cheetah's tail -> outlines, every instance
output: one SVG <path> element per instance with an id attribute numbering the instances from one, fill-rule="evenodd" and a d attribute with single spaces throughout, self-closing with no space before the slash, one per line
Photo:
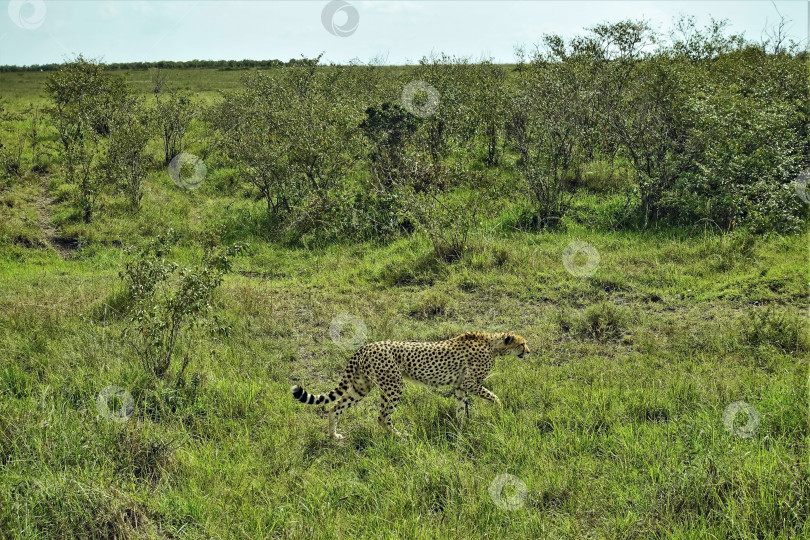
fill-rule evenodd
<path id="1" fill-rule="evenodd" d="M 300 402 L 311 405 L 327 404 L 334 401 L 344 394 L 344 388 L 340 387 L 340 386 L 327 394 L 323 394 L 317 395 L 309 393 L 298 385 L 294 385 L 291 389 L 293 397 Z"/>

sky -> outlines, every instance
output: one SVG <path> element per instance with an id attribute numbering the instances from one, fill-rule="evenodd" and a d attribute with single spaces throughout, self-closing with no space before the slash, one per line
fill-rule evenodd
<path id="1" fill-rule="evenodd" d="M 790 20 L 787 35 L 806 48 L 810 31 L 810 4 L 809 0 L 643 1 L 508 1 L 492 0 L 454 1 L 423 0 L 415 1 L 352 0 L 312 1 L 166 1 L 144 0 L 106 1 L 44 0 L 2 0 L 5 13 L 0 12 L 0 65 L 25 65 L 63 62 L 79 54 L 108 62 L 209 59 L 286 59 L 323 55 L 323 62 L 375 61 L 390 64 L 417 63 L 422 57 L 441 53 L 506 63 L 515 61 L 515 46 L 533 47 L 546 32 L 571 37 L 598 23 L 645 17 L 657 30 L 666 33 L 679 15 L 693 15 L 701 27 L 711 19 L 728 19 L 730 33 L 743 33 L 750 40 L 761 40 L 764 31 L 779 21 L 780 14 Z"/>

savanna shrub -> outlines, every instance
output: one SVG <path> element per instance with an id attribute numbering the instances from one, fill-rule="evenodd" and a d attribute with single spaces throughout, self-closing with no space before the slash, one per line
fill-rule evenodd
<path id="1" fill-rule="evenodd" d="M 227 158 L 245 181 L 250 184 L 266 202 L 268 215 L 282 236 L 297 236 L 325 231 L 334 226 L 332 219 L 344 202 L 347 188 L 346 177 L 359 156 L 359 111 L 354 111 L 349 97 L 340 93 L 341 86 L 332 81 L 333 74 L 318 71 L 314 60 L 309 66 L 285 68 L 270 76 L 259 72 L 245 77 L 243 90 L 225 95 L 225 101 L 211 111 L 210 118 L 219 132 L 219 143 Z"/>
<path id="2" fill-rule="evenodd" d="M 781 231 L 787 232 L 799 230 L 807 210 L 795 193 L 793 183 L 808 159 L 803 154 L 806 144 L 797 121 L 802 116 L 794 103 L 775 100 L 771 97 L 760 98 L 718 88 L 704 92 L 698 93 L 689 101 L 693 126 L 689 133 L 691 159 L 696 165 L 692 170 L 682 173 L 673 189 L 663 197 L 662 206 L 679 221 L 688 223 L 703 219 L 711 221 L 727 230 L 746 223 L 754 232 Z"/>
<path id="3" fill-rule="evenodd" d="M 50 74 L 46 84 L 46 91 L 51 103 L 49 114 L 57 132 L 65 171 L 66 183 L 76 185 L 78 194 L 76 201 L 83 221 L 90 222 L 95 207 L 95 202 L 106 178 L 100 162 L 103 154 L 103 137 L 109 135 L 112 118 L 115 113 L 129 97 L 129 92 L 123 80 L 106 74 L 103 63 L 85 59 L 80 55 L 74 60 L 66 63 L 57 71 Z"/>
<path id="4" fill-rule="evenodd" d="M 420 119 L 397 104 L 385 103 L 378 107 L 370 107 L 366 109 L 366 117 L 359 126 L 364 135 L 371 142 L 370 162 L 371 170 L 378 182 L 384 186 L 390 186 L 397 180 L 402 164 L 405 151 L 405 146 L 416 131 L 420 123 Z"/>
<path id="5" fill-rule="evenodd" d="M 177 235 L 171 229 L 149 241 L 145 246 L 127 248 L 128 259 L 120 275 L 128 291 L 127 314 L 129 324 L 124 333 L 135 350 L 146 372 L 160 377 L 166 373 L 177 350 L 184 349 L 185 359 L 177 376 L 182 377 L 182 371 L 188 363 L 188 356 L 195 332 L 204 326 L 216 333 L 227 333 L 227 326 L 218 319 L 211 302 L 215 291 L 231 268 L 233 257 L 244 252 L 246 245 L 238 244 L 222 248 L 213 234 L 206 240 L 202 260 L 196 266 L 182 267 L 166 259 L 177 240 Z"/>

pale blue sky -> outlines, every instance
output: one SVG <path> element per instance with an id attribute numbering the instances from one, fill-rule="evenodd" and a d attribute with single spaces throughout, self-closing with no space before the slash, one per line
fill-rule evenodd
<path id="1" fill-rule="evenodd" d="M 345 62 L 355 59 L 366 62 L 379 55 L 392 64 L 413 63 L 435 51 L 474 58 L 490 57 L 499 62 L 513 62 L 515 45 L 537 43 L 542 34 L 553 32 L 569 36 L 600 22 L 645 17 L 661 31 L 667 31 L 678 14 L 692 14 L 702 25 L 711 17 L 730 20 L 730 30 L 758 40 L 764 29 L 778 20 L 777 10 L 790 19 L 789 36 L 807 45 L 810 3 L 806 0 L 666 1 L 471 1 L 349 1 L 350 7 L 336 14 L 334 20 L 339 27 L 347 23 L 353 7 L 358 19 L 355 31 L 344 38 L 328 32 L 321 18 L 328 1 L 149 1 L 3 0 L 3 11 L 0 15 L 0 64 L 24 65 L 60 62 L 79 53 L 108 62 L 208 59 L 287 59 L 324 53 L 324 61 Z"/>

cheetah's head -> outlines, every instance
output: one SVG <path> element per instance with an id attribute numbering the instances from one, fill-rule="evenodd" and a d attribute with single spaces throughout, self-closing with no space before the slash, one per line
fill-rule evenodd
<path id="1" fill-rule="evenodd" d="M 523 358 L 525 354 L 531 353 L 524 337 L 514 333 L 507 333 L 503 335 L 502 343 L 499 343 L 500 347 L 495 347 L 500 350 L 501 354 L 510 354 L 519 358 Z"/>

